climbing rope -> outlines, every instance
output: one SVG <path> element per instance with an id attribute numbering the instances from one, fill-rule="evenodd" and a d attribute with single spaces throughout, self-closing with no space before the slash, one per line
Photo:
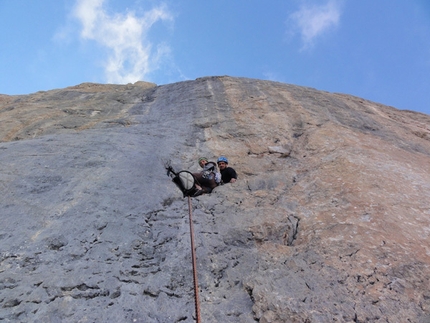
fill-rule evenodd
<path id="1" fill-rule="evenodd" d="M 201 322 L 200 317 L 200 308 L 199 297 L 198 284 L 197 271 L 195 250 L 194 239 L 194 233 L 192 217 L 192 212 L 191 197 L 196 191 L 195 181 L 195 177 L 190 173 L 186 171 L 175 172 L 169 161 L 164 162 L 164 166 L 167 171 L 167 176 L 171 177 L 173 182 L 175 183 L 185 196 L 188 196 L 189 218 L 190 229 L 191 247 L 192 260 L 193 272 L 194 288 L 195 300 L 196 322 L 199 323 Z"/>
<path id="2" fill-rule="evenodd" d="M 194 288 L 195 300 L 196 322 L 199 323 L 201 322 L 200 317 L 200 305 L 199 301 L 198 280 L 197 274 L 196 259 L 194 241 L 194 234 L 192 218 L 192 209 L 191 198 L 192 197 L 188 196 L 189 218 L 190 227 L 191 249 L 192 258 L 193 272 Z"/>

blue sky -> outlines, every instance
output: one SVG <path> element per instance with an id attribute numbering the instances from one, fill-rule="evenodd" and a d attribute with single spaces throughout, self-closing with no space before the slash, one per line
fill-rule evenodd
<path id="1" fill-rule="evenodd" d="M 215 0 L 209 1 L 173 0 L 160 1 L 150 0 L 46 0 L 40 1 L 0 0 L 0 93 L 14 95 L 66 87 L 86 82 L 123 84 L 143 80 L 162 85 L 206 76 L 225 75 L 271 80 L 310 87 L 331 92 L 346 93 L 391 106 L 430 114 L 430 0 Z"/>

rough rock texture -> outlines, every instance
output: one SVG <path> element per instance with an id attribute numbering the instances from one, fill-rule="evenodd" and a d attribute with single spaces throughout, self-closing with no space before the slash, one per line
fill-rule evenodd
<path id="1" fill-rule="evenodd" d="M 192 199 L 202 316 L 203 322 L 430 322 L 430 116 L 418 113 L 399 110 L 355 97 L 273 82 L 229 77 L 208 77 L 161 86 L 143 82 L 121 86 L 90 84 L 21 96 L 0 95 L 0 322 L 194 322 L 194 305 L 187 201 L 165 174 L 162 162 L 170 160 L 177 169 L 198 170 L 197 157 L 204 155 L 212 159 L 224 153 L 239 175 L 239 182 L 216 188 L 213 193 Z"/>

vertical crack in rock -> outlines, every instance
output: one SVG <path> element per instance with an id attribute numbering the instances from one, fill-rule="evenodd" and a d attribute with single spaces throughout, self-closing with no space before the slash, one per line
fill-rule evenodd
<path id="1" fill-rule="evenodd" d="M 253 294 L 253 289 L 250 285 L 246 285 L 245 288 L 246 291 L 252 304 L 255 304 L 255 300 Z M 260 321 L 257 317 L 257 316 L 253 309 L 252 311 L 253 313 L 253 321 L 257 322 L 261 322 Z"/>
<path id="2" fill-rule="evenodd" d="M 286 245 L 288 246 L 292 246 L 297 237 L 298 232 L 299 224 L 300 219 L 297 217 L 293 215 L 289 215 L 288 218 L 289 225 L 289 229 L 285 234 Z"/>

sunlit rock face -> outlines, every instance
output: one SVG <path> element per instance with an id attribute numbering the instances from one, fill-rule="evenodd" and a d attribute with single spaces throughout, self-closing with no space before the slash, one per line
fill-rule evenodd
<path id="1" fill-rule="evenodd" d="M 19 96 L 0 95 L 0 322 L 195 322 L 194 301 L 187 200 L 166 175 L 164 163 L 169 160 L 176 169 L 198 171 L 197 159 L 203 155 L 214 161 L 224 154 L 240 176 L 238 182 L 217 187 L 212 193 L 192 199 L 202 322 L 430 322 L 430 116 L 418 113 L 399 110 L 352 96 L 262 80 L 226 77 L 206 77 L 201 79 L 159 86 L 146 82 L 124 85 L 105 85 L 86 83 L 73 87 Z"/>

